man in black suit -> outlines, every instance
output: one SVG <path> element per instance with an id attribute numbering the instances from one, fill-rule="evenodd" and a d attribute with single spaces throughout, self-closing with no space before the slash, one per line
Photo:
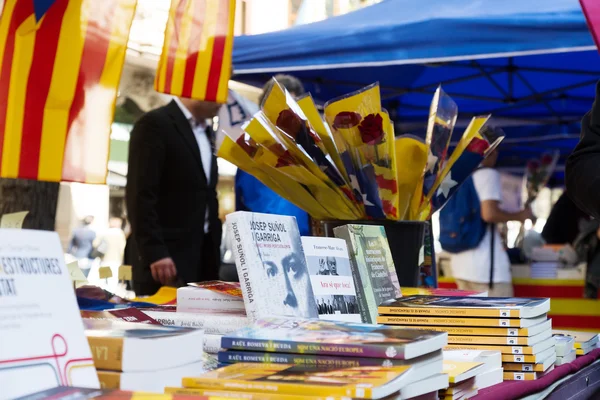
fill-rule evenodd
<path id="1" fill-rule="evenodd" d="M 137 295 L 152 295 L 163 285 L 179 286 L 194 282 L 218 279 L 222 225 L 218 217 L 218 204 L 216 186 L 218 178 L 217 163 L 214 154 L 214 136 L 210 121 L 217 113 L 221 105 L 215 103 L 175 98 L 169 104 L 146 113 L 135 125 L 130 140 L 128 175 L 126 193 L 127 208 L 132 228 L 132 235 L 139 253 L 140 261 L 133 269 L 134 289 Z"/>

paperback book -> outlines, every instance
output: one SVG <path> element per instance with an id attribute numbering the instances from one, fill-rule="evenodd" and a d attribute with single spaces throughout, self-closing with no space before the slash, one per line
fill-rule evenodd
<path id="1" fill-rule="evenodd" d="M 177 288 L 177 311 L 184 312 L 195 312 L 199 313 L 205 310 L 217 310 L 224 311 L 231 310 L 245 312 L 245 307 L 239 283 L 235 282 L 211 281 L 197 283 L 190 283 L 185 287 Z"/>
<path id="2" fill-rule="evenodd" d="M 485 318 L 463 317 L 421 316 L 413 316 L 409 315 L 401 316 L 392 316 L 382 315 L 377 318 L 377 323 L 389 325 L 399 325 L 426 326 L 430 325 L 433 326 L 471 327 L 490 327 L 513 328 L 530 328 L 547 321 L 547 316 L 544 314 L 538 317 L 525 319 L 515 318 L 493 318 L 489 317 Z"/>
<path id="3" fill-rule="evenodd" d="M 446 326 L 424 325 L 405 325 L 414 329 L 420 329 L 446 332 L 450 335 L 469 336 L 479 337 L 477 336 L 486 336 L 503 337 L 508 339 L 510 337 L 522 339 L 534 337 L 540 334 L 551 334 L 551 319 L 529 328 L 512 328 L 478 327 Z"/>
<path id="4" fill-rule="evenodd" d="M 235 331 L 249 324 L 249 322 L 245 312 L 237 310 L 200 310 L 193 312 L 174 312 L 176 310 L 160 308 L 141 309 L 141 311 L 149 317 L 157 321 L 163 325 L 168 326 L 202 329 L 207 334 L 214 334 L 221 335 Z"/>

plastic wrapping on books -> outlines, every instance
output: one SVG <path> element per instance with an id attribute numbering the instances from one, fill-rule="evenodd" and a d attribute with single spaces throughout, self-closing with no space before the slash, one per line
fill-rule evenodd
<path id="1" fill-rule="evenodd" d="M 368 217 L 378 219 L 398 219 L 398 190 L 393 126 L 386 111 L 381 108 L 381 99 L 378 82 L 351 94 L 332 100 L 325 104 L 325 116 L 328 123 L 331 128 L 334 139 L 351 181 L 355 180 L 353 188 L 358 186 L 365 208 Z M 348 170 L 353 170 L 353 174 Z"/>

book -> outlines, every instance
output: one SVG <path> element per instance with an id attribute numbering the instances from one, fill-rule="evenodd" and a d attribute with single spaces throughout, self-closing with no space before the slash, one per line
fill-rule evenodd
<path id="1" fill-rule="evenodd" d="M 477 375 L 475 378 L 475 386 L 480 390 L 499 384 L 503 382 L 503 369 L 501 366 L 500 368 L 492 369 Z"/>
<path id="2" fill-rule="evenodd" d="M 70 275 L 64 261 L 64 253 L 58 236 L 55 232 L 35 231 L 15 229 L 0 229 L 0 366 L 0 398 L 14 398 L 61 385 L 72 385 L 99 389 L 99 383 L 86 337 Z"/>
<path id="3" fill-rule="evenodd" d="M 221 335 L 232 332 L 250 324 L 244 311 L 238 310 L 207 310 L 191 312 L 178 312 L 173 309 L 153 308 L 151 309 L 142 309 L 141 311 L 149 317 L 166 326 L 182 327 L 198 329 L 202 329 L 207 334 L 214 334 Z"/>
<path id="4" fill-rule="evenodd" d="M 552 366 L 545 372 L 504 372 L 503 376 L 504 380 L 515 381 L 527 381 L 536 380 L 542 377 L 546 374 L 550 372 L 555 368 Z"/>
<path id="5" fill-rule="evenodd" d="M 446 346 L 446 349 L 453 350 L 451 349 L 460 350 L 480 350 L 499 351 L 503 354 L 522 355 L 534 355 L 555 346 L 555 341 L 553 337 L 551 337 L 543 341 L 532 346 L 512 346 L 472 344 L 450 344 Z"/>
<path id="6" fill-rule="evenodd" d="M 242 391 L 195 388 L 167 387 L 164 393 L 185 396 L 208 396 L 222 400 L 228 398 L 232 398 L 238 400 L 299 400 L 299 396 L 293 394 L 267 393 Z M 318 396 L 308 396 L 304 395 L 300 398 L 308 400 L 349 400 L 349 397 L 345 396 L 330 396 L 326 395 Z M 192 400 L 198 399 L 198 397 L 194 397 Z"/>
<path id="7" fill-rule="evenodd" d="M 187 388 L 196 388 L 243 391 L 289 394 L 296 394 L 301 393 L 307 396 L 321 396 L 325 395 L 340 396 L 345 396 L 362 399 L 379 399 L 390 395 L 401 390 L 405 386 L 408 375 L 409 367 L 405 366 L 379 367 L 366 367 L 326 370 L 315 368 L 277 364 L 240 363 L 227 366 L 218 370 L 209 372 L 197 377 L 183 378 L 182 385 Z"/>
<path id="8" fill-rule="evenodd" d="M 242 329 L 234 333 L 223 335 L 222 347 L 226 349 L 325 355 L 379 358 L 398 359 L 412 359 L 441 349 L 447 342 L 447 333 L 405 329 L 380 325 L 359 324 L 334 321 L 272 318 L 259 320 L 253 325 Z"/>
<path id="9" fill-rule="evenodd" d="M 532 326 L 531 328 L 498 328 L 450 326 L 415 325 L 403 325 L 407 328 L 430 330 L 435 331 L 446 332 L 450 335 L 467 336 L 487 336 L 510 337 L 517 337 L 530 338 L 546 332 L 551 332 L 551 320 L 547 320 L 540 324 Z"/>
<path id="10" fill-rule="evenodd" d="M 223 335 L 213 334 L 207 334 L 205 333 L 203 337 L 203 348 L 204 352 L 211 354 L 216 354 L 222 349 L 221 344 Z"/>
<path id="11" fill-rule="evenodd" d="M 551 366 L 555 364 L 557 358 L 555 354 L 554 354 L 544 360 L 540 363 L 533 364 L 527 363 L 504 363 L 503 366 L 504 370 L 510 372 L 544 372 L 548 370 Z"/>
<path id="12" fill-rule="evenodd" d="M 403 296 L 425 295 L 436 296 L 447 296 L 470 297 L 488 297 L 488 291 L 472 291 L 455 289 L 437 288 L 415 287 L 402 287 L 401 290 Z"/>
<path id="13" fill-rule="evenodd" d="M 576 349 L 580 348 L 591 347 L 595 345 L 599 342 L 599 334 L 597 333 L 577 331 L 561 330 L 553 330 L 553 334 L 556 336 L 565 336 L 570 337 L 574 339 L 574 346 Z"/>
<path id="14" fill-rule="evenodd" d="M 394 360 L 378 358 L 358 357 L 330 356 L 302 354 L 277 353 L 227 350 L 218 353 L 218 361 L 224 364 L 257 362 L 258 363 L 287 364 L 309 366 L 323 368 L 341 368 L 371 366 L 383 366 L 408 365 L 412 367 L 419 367 L 426 365 L 433 370 L 439 369 L 441 374 L 442 362 L 442 351 L 440 350 L 415 358 L 407 360 Z"/>
<path id="15" fill-rule="evenodd" d="M 575 350 L 573 350 L 573 351 L 569 353 L 562 357 L 556 356 L 555 366 L 559 366 L 565 364 L 573 362 L 576 359 L 577 355 Z"/>
<path id="16" fill-rule="evenodd" d="M 387 239 L 385 228 L 381 226 L 369 225 L 345 225 L 334 229 L 334 236 L 345 240 L 350 254 L 351 266 L 357 292 L 358 300 L 363 322 L 368 323 L 375 323 L 377 316 L 377 307 L 385 301 L 398 298 L 402 295 L 398 278 Z"/>
<path id="17" fill-rule="evenodd" d="M 191 283 L 186 286 L 177 289 L 177 311 L 182 312 L 202 312 L 205 310 L 232 310 L 245 311 L 245 306 L 239 283 L 234 283 L 219 281 L 210 281 L 199 283 Z"/>
<path id="18" fill-rule="evenodd" d="M 481 373 L 495 369 L 502 368 L 502 359 L 500 351 L 464 350 L 450 350 L 442 352 L 445 360 L 454 361 L 471 362 L 483 364 L 481 369 Z"/>
<path id="19" fill-rule="evenodd" d="M 525 329 L 535 326 L 547 321 L 547 317 L 545 314 L 535 318 L 526 319 L 506 318 L 463 318 L 461 317 L 455 318 L 432 316 L 433 317 L 410 316 L 379 316 L 376 323 L 391 325 L 440 326 L 467 327 L 492 327 L 515 328 Z"/>
<path id="20" fill-rule="evenodd" d="M 507 318 L 534 318 L 547 313 L 550 309 L 550 298 L 526 298 L 460 297 L 436 296 L 423 296 L 417 295 L 387 301 L 379 307 L 379 314 L 384 315 L 420 315 L 454 317 L 484 317 Z"/>
<path id="21" fill-rule="evenodd" d="M 557 356 L 564 356 L 569 353 L 575 350 L 575 339 L 570 336 L 558 335 L 554 335 L 555 343 L 556 343 L 555 348 Z"/>
<path id="22" fill-rule="evenodd" d="M 444 388 L 447 388 L 449 384 L 449 379 L 447 374 L 435 374 L 425 379 L 414 382 L 407 385 L 398 392 L 397 394 L 389 396 L 386 400 L 404 400 L 408 399 L 417 400 L 427 400 L 438 399 L 438 391 Z"/>
<path id="23" fill-rule="evenodd" d="M 181 384 L 181 380 L 187 376 L 199 375 L 205 372 L 203 360 L 194 363 L 172 368 L 151 371 L 135 372 L 118 372 L 114 371 L 98 370 L 98 377 L 100 381 L 102 389 L 119 389 L 124 390 L 164 394 L 165 387 L 176 386 Z"/>
<path id="24" fill-rule="evenodd" d="M 552 337 L 552 330 L 546 330 L 546 331 L 530 337 L 500 336 L 472 336 L 450 335 L 448 337 L 448 344 L 488 344 L 522 346 L 533 346 Z"/>
<path id="25" fill-rule="evenodd" d="M 141 399 L 164 400 L 191 400 L 189 396 L 173 394 L 158 394 L 142 392 L 135 392 L 112 389 L 103 390 L 77 387 L 60 386 L 54 388 L 45 390 L 21 397 L 12 400 L 84 400 L 90 399 L 103 400 L 137 400 Z M 194 397 L 194 400 L 219 400 L 218 398 L 206 396 L 204 397 Z"/>
<path id="26" fill-rule="evenodd" d="M 107 319 L 112 320 L 120 320 L 128 322 L 149 324 L 154 325 L 161 325 L 161 323 L 155 320 L 139 309 L 130 307 L 130 308 L 117 309 L 100 311 L 87 311 L 81 310 L 80 313 L 81 317 L 87 319 L 94 319 L 103 320 Z"/>
<path id="27" fill-rule="evenodd" d="M 346 242 L 342 239 L 332 238 L 302 237 L 302 242 L 320 319 L 354 322 L 362 322 L 357 295 Z"/>
<path id="28" fill-rule="evenodd" d="M 460 361 L 456 361 L 444 359 L 443 364 L 443 373 L 449 374 L 449 382 L 452 384 L 458 383 L 474 377 L 483 370 L 482 363 Z"/>
<path id="29" fill-rule="evenodd" d="M 245 212 L 235 212 L 226 216 L 227 228 L 230 232 L 235 260 L 247 314 L 250 321 L 254 321 L 261 317 L 286 316 L 305 318 L 319 318 L 317 307 L 296 221 L 294 217 Z"/>
<path id="30" fill-rule="evenodd" d="M 204 333 L 200 330 L 169 327 L 147 324 L 133 323 L 116 320 L 101 320 L 83 319 L 85 330 L 96 368 L 105 370 L 130 372 L 141 371 L 150 371 L 181 366 L 202 360 L 203 352 L 202 347 L 197 344 L 202 342 Z"/>
<path id="31" fill-rule="evenodd" d="M 589 354 L 591 352 L 597 348 L 595 347 L 587 347 L 585 348 L 578 348 L 575 350 L 577 356 L 581 356 Z"/>
<path id="32" fill-rule="evenodd" d="M 502 362 L 519 363 L 531 363 L 533 364 L 542 362 L 548 358 L 555 354 L 555 350 L 554 346 L 553 346 L 537 354 L 530 355 L 524 354 L 502 354 Z"/>

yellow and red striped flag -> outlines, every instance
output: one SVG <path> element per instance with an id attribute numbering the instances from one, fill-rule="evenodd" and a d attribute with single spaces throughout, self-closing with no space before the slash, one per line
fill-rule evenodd
<path id="1" fill-rule="evenodd" d="M 176 96 L 221 103 L 227 102 L 228 82 L 230 78 L 234 28 L 235 0 L 171 0 L 171 6 L 165 34 L 165 39 L 155 81 L 155 90 Z"/>
<path id="2" fill-rule="evenodd" d="M 0 21 L 0 177 L 33 179 L 49 181 L 70 181 L 92 183 L 105 183 L 106 177 L 111 125 L 113 120 L 116 97 L 126 50 L 130 27 L 135 13 L 136 0 L 6 0 Z"/>

